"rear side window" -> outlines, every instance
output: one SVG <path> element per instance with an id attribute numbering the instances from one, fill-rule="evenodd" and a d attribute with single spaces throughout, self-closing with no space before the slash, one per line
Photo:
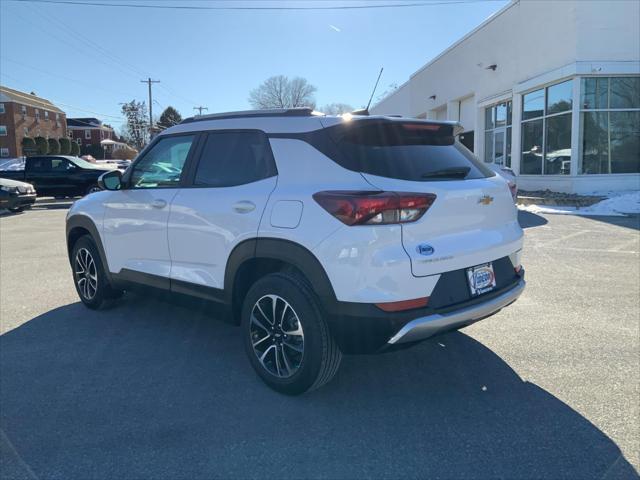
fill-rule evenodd
<path id="1" fill-rule="evenodd" d="M 39 158 L 35 159 L 29 159 L 29 167 L 30 171 L 35 172 L 50 172 L 52 169 L 52 162 L 51 158 Z"/>
<path id="2" fill-rule="evenodd" d="M 249 132 L 221 132 L 209 133 L 202 151 L 195 175 L 194 182 L 196 186 L 224 187 L 247 184 L 276 175 L 276 169 L 268 139 L 263 132 L 251 131 Z"/>
<path id="3" fill-rule="evenodd" d="M 328 128 L 329 133 L 335 145 L 333 160 L 349 170 L 385 177 L 414 181 L 431 181 L 485 178 L 495 175 L 492 171 L 483 165 L 465 147 L 454 139 L 453 126 L 413 122 L 402 122 L 379 120 L 370 121 L 363 120 Z"/>

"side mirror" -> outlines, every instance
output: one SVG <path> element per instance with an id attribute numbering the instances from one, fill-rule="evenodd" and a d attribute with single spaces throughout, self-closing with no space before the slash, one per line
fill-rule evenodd
<path id="1" fill-rule="evenodd" d="M 117 170 L 112 170 L 101 175 L 98 180 L 98 186 L 103 190 L 121 190 L 121 179 L 122 175 L 121 171 Z"/>

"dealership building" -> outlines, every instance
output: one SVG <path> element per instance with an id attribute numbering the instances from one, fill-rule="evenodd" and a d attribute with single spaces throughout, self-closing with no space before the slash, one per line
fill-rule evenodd
<path id="1" fill-rule="evenodd" d="M 417 71 L 403 84 L 370 109 L 372 114 L 399 114 L 408 117 L 459 121 L 465 130 L 459 139 L 485 161 L 509 166 L 516 172 L 520 189 L 582 193 L 640 189 L 640 1 L 560 1 L 514 0 Z"/>

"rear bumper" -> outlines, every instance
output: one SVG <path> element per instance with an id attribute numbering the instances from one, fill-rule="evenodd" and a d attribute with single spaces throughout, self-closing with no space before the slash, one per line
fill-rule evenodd
<path id="1" fill-rule="evenodd" d="M 423 340 L 443 332 L 458 329 L 483 319 L 496 313 L 505 307 L 516 301 L 524 290 L 526 282 L 522 278 L 514 287 L 496 297 L 481 303 L 444 314 L 434 314 L 418 318 L 409 322 L 386 342 L 392 345 Z"/>
<path id="2" fill-rule="evenodd" d="M 356 354 L 367 354 L 407 347 L 414 343 L 451 330 L 462 328 L 491 315 L 513 302 L 519 297 L 525 287 L 525 271 L 523 267 L 517 274 L 508 256 L 493 262 L 498 282 L 496 290 L 474 297 L 470 296 L 465 270 L 452 271 L 442 274 L 431 296 L 427 307 L 397 312 L 384 312 L 373 304 L 338 302 L 323 298 L 329 326 L 343 353 Z"/>

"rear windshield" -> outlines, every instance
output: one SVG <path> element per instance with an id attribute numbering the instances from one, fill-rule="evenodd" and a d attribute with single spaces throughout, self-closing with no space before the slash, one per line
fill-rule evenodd
<path id="1" fill-rule="evenodd" d="M 403 122 L 379 120 L 360 120 L 355 122 L 331 127 L 327 130 L 336 147 L 331 159 L 350 170 L 385 177 L 414 181 L 435 181 L 485 178 L 495 175 L 492 171 L 480 163 L 471 152 L 454 139 L 453 126 L 415 122 Z"/>

